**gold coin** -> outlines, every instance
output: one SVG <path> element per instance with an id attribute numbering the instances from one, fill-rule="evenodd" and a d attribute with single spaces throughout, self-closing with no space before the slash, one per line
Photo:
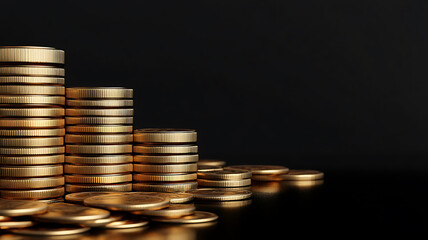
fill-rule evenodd
<path id="1" fill-rule="evenodd" d="M 131 172 L 133 171 L 133 167 L 131 163 L 124 163 L 126 164 L 105 165 L 79 165 L 65 164 L 64 167 L 64 173 L 69 174 L 111 174 L 124 173 Z"/>
<path id="2" fill-rule="evenodd" d="M 81 204 L 83 204 L 84 200 L 85 199 L 90 197 L 103 195 L 120 194 L 124 194 L 126 193 L 118 192 L 75 192 L 77 193 L 72 193 L 68 194 L 65 196 L 65 200 L 71 202 Z"/>
<path id="3" fill-rule="evenodd" d="M 133 190 L 135 191 L 139 191 L 160 192 L 184 192 L 194 190 L 198 187 L 196 182 L 191 182 L 171 183 L 144 183 L 140 182 L 142 183 L 134 183 L 133 186 Z"/>
<path id="4" fill-rule="evenodd" d="M 64 161 L 64 155 L 49 155 L 47 156 L 0 156 L 0 163 L 3 165 L 39 165 L 56 164 L 63 163 Z"/>
<path id="5" fill-rule="evenodd" d="M 65 175 L 65 179 L 67 183 L 75 183 L 94 184 L 112 184 L 117 183 L 132 182 L 132 174 L 112 174 L 108 175 Z"/>
<path id="6" fill-rule="evenodd" d="M 41 221 L 46 222 L 50 222 L 66 224 L 78 224 L 83 222 L 88 221 L 106 218 L 110 217 L 110 212 L 106 210 L 97 208 L 88 207 L 80 205 L 67 203 L 53 203 L 48 205 L 48 210 L 46 213 L 34 216 L 35 219 Z"/>
<path id="7" fill-rule="evenodd" d="M 34 227 L 30 228 L 11 230 L 15 234 L 21 235 L 38 236 L 42 236 L 46 237 L 59 236 L 72 235 L 86 232 L 90 230 L 90 228 L 86 227 L 65 226 L 64 228 L 64 225 L 55 225 L 49 224 L 51 225 L 46 225 L 45 227 L 38 225 Z"/>
<path id="8" fill-rule="evenodd" d="M 251 199 L 246 199 L 248 200 L 244 200 L 226 201 L 210 201 L 198 202 L 197 205 L 198 210 L 201 207 L 207 207 L 211 209 L 214 208 L 226 209 L 235 208 L 240 208 L 245 207 L 251 205 L 252 201 Z"/>
<path id="9" fill-rule="evenodd" d="M 55 77 L 35 76 L 0 76 L 0 84 L 36 84 L 57 85 L 64 85 L 65 83 L 65 79 L 60 77 Z"/>
<path id="10" fill-rule="evenodd" d="M 65 138 L 65 142 L 67 143 L 71 143 L 100 144 L 131 143 L 133 142 L 133 135 L 131 134 L 114 134 L 92 135 L 85 135 L 71 134 L 67 134 Z"/>
<path id="11" fill-rule="evenodd" d="M 27 200 L 52 198 L 56 198 L 60 197 L 64 195 L 64 189 L 63 187 L 60 187 L 56 188 L 43 189 L 31 190 L 0 190 L 0 196 L 1 198 L 10 199 L 24 200 L 25 199 Z"/>
<path id="12" fill-rule="evenodd" d="M 45 199 L 40 199 L 36 201 L 47 203 L 48 204 L 53 203 L 64 202 L 64 199 L 61 197 L 57 197 L 59 198 Z"/>
<path id="13" fill-rule="evenodd" d="M 12 220 L 12 218 L 5 216 L 0 216 L 0 221 L 8 221 Z"/>
<path id="14" fill-rule="evenodd" d="M 83 125 L 110 125 L 133 124 L 133 117 L 66 117 L 66 124 L 69 125 L 78 125 L 76 124 Z"/>
<path id="15" fill-rule="evenodd" d="M 61 96 L 36 95 L 0 95 L 0 104 L 3 105 L 12 105 L 16 104 L 27 105 L 65 105 L 65 97 Z"/>
<path id="16" fill-rule="evenodd" d="M 66 95 L 67 98 L 88 99 L 121 99 L 132 98 L 133 96 L 133 89 L 128 89 L 120 87 L 76 87 L 74 88 L 67 88 Z"/>
<path id="17" fill-rule="evenodd" d="M 131 155 L 113 155 L 91 156 L 82 156 L 73 155 L 69 156 L 66 156 L 64 160 L 68 163 L 76 164 L 89 165 L 101 165 L 106 164 L 104 165 L 113 164 L 118 164 L 129 163 L 133 162 L 133 156 Z M 0 162 L 1 160 L 1 155 L 0 157 Z"/>
<path id="18" fill-rule="evenodd" d="M 193 195 L 189 193 L 179 193 L 161 192 L 140 192 L 139 194 L 153 195 L 158 196 L 162 196 L 170 199 L 170 203 L 175 204 L 188 202 L 193 200 Z M 134 191 L 133 193 L 135 193 Z"/>
<path id="19" fill-rule="evenodd" d="M 39 137 L 60 136 L 64 136 L 65 134 L 65 130 L 64 128 L 60 128 L 58 129 L 0 129 L 0 136 L 5 137 L 18 137 L 16 136 L 25 137 Z"/>
<path id="20" fill-rule="evenodd" d="M 5 128 L 54 128 L 64 127 L 65 123 L 64 119 L 46 118 L 0 118 L 0 127 Z"/>
<path id="21" fill-rule="evenodd" d="M 92 126 L 77 125 L 73 126 L 67 126 L 65 130 L 69 133 L 132 133 L 133 126 L 132 125 L 128 126 L 124 125 L 110 125 Z"/>
<path id="22" fill-rule="evenodd" d="M 319 171 L 313 170 L 291 170 L 286 174 L 282 175 L 283 180 L 297 180 L 301 181 L 314 180 L 318 180 L 323 178 L 324 177 L 324 173 Z"/>
<path id="23" fill-rule="evenodd" d="M 198 178 L 208 179 L 215 180 L 237 180 L 242 179 L 251 178 L 252 174 L 250 171 L 238 170 L 221 170 L 219 171 L 218 171 L 198 172 Z"/>
<path id="24" fill-rule="evenodd" d="M 0 148 L 0 155 L 44 155 L 59 154 L 63 154 L 65 151 L 65 147 L 61 146 L 57 146 L 59 147 L 33 147 L 29 148 L 17 147 L 12 148 L 12 147 L 5 148 L 3 147 Z"/>
<path id="25" fill-rule="evenodd" d="M 224 188 L 231 187 L 240 187 L 247 186 L 251 185 L 251 179 L 230 180 L 214 180 L 202 179 L 198 179 L 198 186 L 207 187 L 226 187 Z"/>
<path id="26" fill-rule="evenodd" d="M 89 192 L 87 191 L 102 192 L 110 191 L 113 192 L 127 192 L 132 191 L 132 184 L 130 183 L 126 183 L 122 184 L 118 184 L 98 185 L 91 185 L 93 184 L 85 185 L 81 184 L 77 185 L 73 184 L 65 184 L 66 192 Z"/>
<path id="27" fill-rule="evenodd" d="M 196 172 L 197 170 L 197 165 L 196 163 L 192 163 L 190 164 L 176 164 L 166 165 L 138 164 L 134 164 L 134 170 L 135 172 L 146 173 L 179 173 Z"/>
<path id="28" fill-rule="evenodd" d="M 3 216 L 13 217 L 30 215 L 39 214 L 44 212 L 47 211 L 48 205 L 44 203 L 33 201 L 16 200 L 12 200 L 0 199 L 0 215 Z"/>
<path id="29" fill-rule="evenodd" d="M 194 213 L 196 209 L 194 204 L 172 204 L 168 206 L 168 207 L 156 210 L 151 210 L 135 211 L 131 213 L 137 215 L 142 215 L 152 217 L 159 217 L 176 218 L 192 214 Z"/>
<path id="30" fill-rule="evenodd" d="M 7 229 L 20 228 L 24 228 L 33 226 L 35 224 L 31 221 L 26 220 L 28 221 L 23 220 L 25 221 L 4 221 L 0 222 L 0 229 Z"/>
<path id="31" fill-rule="evenodd" d="M 252 196 L 252 192 L 248 190 L 239 190 L 219 189 L 198 189 L 196 190 L 191 192 L 194 196 L 194 198 L 198 200 L 217 201 L 233 201 L 247 199 L 251 197 Z"/>
<path id="32" fill-rule="evenodd" d="M 66 152 L 72 154 L 127 154 L 132 153 L 132 145 L 130 144 L 123 144 L 119 145 L 66 145 Z"/>
<path id="33" fill-rule="evenodd" d="M 62 137 L 45 137 L 39 138 L 35 137 L 37 138 L 0 138 L 0 146 L 3 147 L 45 147 L 56 146 L 60 146 L 64 144 L 64 138 Z"/>
<path id="34" fill-rule="evenodd" d="M 182 154 L 197 153 L 198 151 L 198 146 L 194 145 L 135 145 L 133 149 L 135 153 L 148 154 Z"/>
<path id="35" fill-rule="evenodd" d="M 125 220 L 121 220 L 110 223 L 104 226 L 102 226 L 102 228 L 109 229 L 120 229 L 137 228 L 145 226 L 149 223 L 149 221 L 142 219 L 135 220 L 131 219 L 127 219 Z"/>
<path id="36" fill-rule="evenodd" d="M 168 198 L 162 196 L 158 196 L 136 193 L 131 194 L 104 195 L 89 197 L 84 200 L 84 204 L 88 206 L 97 207 L 103 208 L 115 211 L 135 211 L 146 210 L 159 209 L 168 206 L 170 202 Z"/>
<path id="37" fill-rule="evenodd" d="M 0 85 L 0 94 L 3 95 L 54 95 L 63 96 L 65 91 L 65 87 L 61 86 L 47 86 L 25 85 Z"/>
<path id="38" fill-rule="evenodd" d="M 40 177 L 51 176 L 62 175 L 63 173 L 63 166 L 61 165 L 38 165 L 34 166 L 0 166 L 0 176 L 3 177 Z"/>
<path id="39" fill-rule="evenodd" d="M 133 116 L 134 112 L 135 111 L 131 108 L 127 109 L 123 108 L 113 109 L 85 109 L 81 108 L 77 109 L 73 109 L 69 108 L 70 109 L 66 109 L 66 115 L 69 116 L 102 116 L 107 117 L 105 116 L 118 117 Z"/>
<path id="40" fill-rule="evenodd" d="M 198 168 L 197 172 L 200 173 L 205 172 L 218 171 L 222 171 L 223 169 L 222 167 L 214 166 L 199 166 L 198 164 Z"/>
<path id="41" fill-rule="evenodd" d="M 190 181 L 195 180 L 197 179 L 197 175 L 196 173 L 184 174 L 158 174 L 160 173 L 152 174 L 144 174 L 138 173 L 140 174 L 134 174 L 133 177 L 134 181 L 144 181 L 165 182 L 171 182 Z"/>
<path id="42" fill-rule="evenodd" d="M 139 163 L 154 164 L 169 164 L 190 163 L 194 163 L 198 161 L 198 154 L 193 154 L 189 155 L 159 155 L 161 156 L 155 155 L 135 155 L 134 157 L 134 161 Z"/>
<path id="43" fill-rule="evenodd" d="M 29 178 L 0 178 L 0 188 L 3 189 L 34 189 L 47 188 L 56 187 L 64 185 L 64 177 L 62 176 L 56 176 L 54 177 Z"/>
<path id="44" fill-rule="evenodd" d="M 289 170 L 288 168 L 283 166 L 265 165 L 236 165 L 232 166 L 229 166 L 224 168 L 224 169 L 241 170 L 247 170 L 252 172 L 252 174 L 284 174 L 289 172 Z"/>
<path id="45" fill-rule="evenodd" d="M 135 142 L 140 143 L 192 143 L 197 141 L 197 133 L 195 130 L 187 129 L 172 129 L 164 128 L 166 129 L 150 128 L 142 129 L 135 130 L 134 134 Z"/>
<path id="46" fill-rule="evenodd" d="M 33 76 L 54 77 L 64 77 L 65 75 L 65 71 L 63 68 L 59 68 L 50 66 L 36 65 L 11 65 L 7 66 L 0 66 L 0 76 Z"/>
<path id="47" fill-rule="evenodd" d="M 32 117 L 60 117 L 64 116 L 64 109 L 62 108 L 0 108 L 0 117 L 27 117 L 25 118 Z"/>
<path id="48" fill-rule="evenodd" d="M 118 221 L 123 217 L 119 215 L 112 215 L 107 218 L 100 219 L 94 220 L 86 221 L 80 224 L 83 226 L 86 227 L 102 227 L 110 223 Z"/>
<path id="49" fill-rule="evenodd" d="M 205 166 L 220 167 L 224 167 L 226 164 L 226 162 L 221 160 L 209 159 L 202 159 L 198 161 L 198 166 Z"/>
<path id="50" fill-rule="evenodd" d="M 17 62 L 22 63 L 34 63 L 55 64 L 64 64 L 65 60 L 65 53 L 63 50 L 59 50 L 54 48 L 45 47 L 21 46 L 7 46 L 3 47 L 0 47 L 0 62 L 15 63 Z"/>
<path id="51" fill-rule="evenodd" d="M 173 223 L 184 224 L 201 223 L 214 221 L 218 219 L 217 215 L 213 213 L 200 211 L 195 211 L 193 214 L 185 216 L 179 218 L 175 218 L 155 217 L 150 219 L 153 221 L 158 222 Z"/>
<path id="52" fill-rule="evenodd" d="M 133 105 L 133 100 L 117 99 L 112 100 L 108 99 L 94 100 L 82 100 L 70 99 L 68 100 L 67 101 L 67 106 L 74 107 L 111 107 L 109 108 L 116 107 L 132 107 Z"/>

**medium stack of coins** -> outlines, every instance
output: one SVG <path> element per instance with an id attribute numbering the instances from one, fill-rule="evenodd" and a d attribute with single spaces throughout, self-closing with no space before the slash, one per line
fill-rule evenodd
<path id="1" fill-rule="evenodd" d="M 66 163 L 64 167 L 66 187 L 66 192 L 101 191 L 132 191 L 132 170 L 133 166 L 132 145 L 133 137 L 132 133 L 133 127 L 133 90 L 124 88 L 104 88 L 67 88 L 66 93 L 67 100 L 66 121 Z"/>
<path id="2" fill-rule="evenodd" d="M 61 197 L 64 193 L 63 163 L 64 159 L 64 118 L 65 93 L 64 51 L 46 47 L 0 47 L 0 197 L 11 199 L 49 199 Z"/>
<path id="3" fill-rule="evenodd" d="M 183 129 L 139 129 L 134 132 L 134 182 L 133 187 L 134 191 L 176 192 L 183 192 L 193 190 L 197 188 L 197 174 L 198 148 L 196 144 L 197 138 L 197 133 L 195 130 Z"/>

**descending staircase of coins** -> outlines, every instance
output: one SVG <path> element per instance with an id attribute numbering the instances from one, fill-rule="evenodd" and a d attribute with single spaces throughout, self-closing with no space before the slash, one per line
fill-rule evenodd
<path id="1" fill-rule="evenodd" d="M 253 192 L 263 191 L 264 183 L 287 182 L 290 186 L 307 187 L 322 184 L 324 173 L 314 170 L 290 170 L 285 166 L 262 165 L 236 165 L 226 166 L 226 161 L 211 159 L 199 160 L 196 130 L 159 128 L 133 129 L 133 90 L 120 87 L 81 87 L 65 88 L 65 51 L 49 47 L 9 46 L 0 48 L 0 233 L 41 236 L 53 236 L 79 234 L 95 229 L 121 229 L 147 228 L 148 222 L 159 222 L 173 224 L 215 224 L 220 221 L 215 213 L 200 211 L 199 206 L 238 207 L 250 204 Z"/>

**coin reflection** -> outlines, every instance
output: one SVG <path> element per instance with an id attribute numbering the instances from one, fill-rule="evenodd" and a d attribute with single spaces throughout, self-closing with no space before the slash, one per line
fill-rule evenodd
<path id="1" fill-rule="evenodd" d="M 258 182 L 254 181 L 252 185 L 251 189 L 255 195 L 259 194 L 260 195 L 266 195 L 277 194 L 285 190 L 285 186 L 279 182 Z"/>

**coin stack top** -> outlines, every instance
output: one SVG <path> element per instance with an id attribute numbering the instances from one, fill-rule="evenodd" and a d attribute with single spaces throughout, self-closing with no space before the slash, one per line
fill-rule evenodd
<path id="1" fill-rule="evenodd" d="M 132 173 L 133 167 L 132 163 L 133 121 L 133 90 L 119 87 L 115 88 L 107 87 L 78 87 L 78 88 L 66 88 L 66 98 L 67 107 L 66 114 L 66 129 L 67 133 L 65 138 L 67 155 L 65 168 L 66 192 L 95 191 L 132 191 Z"/>
<path id="2" fill-rule="evenodd" d="M 0 197 L 11 199 L 51 199 L 63 196 L 64 192 L 63 164 L 65 148 L 64 144 L 65 124 L 64 118 L 65 90 L 64 51 L 47 47 L 19 46 L 0 47 Z"/>
<path id="3" fill-rule="evenodd" d="M 134 173 L 133 177 L 134 181 L 133 187 L 134 191 L 178 192 L 183 192 L 196 189 L 197 185 L 196 181 L 197 175 L 198 148 L 196 144 L 197 138 L 197 131 L 189 129 L 170 129 L 149 128 L 145 129 L 139 129 L 134 131 Z"/>

